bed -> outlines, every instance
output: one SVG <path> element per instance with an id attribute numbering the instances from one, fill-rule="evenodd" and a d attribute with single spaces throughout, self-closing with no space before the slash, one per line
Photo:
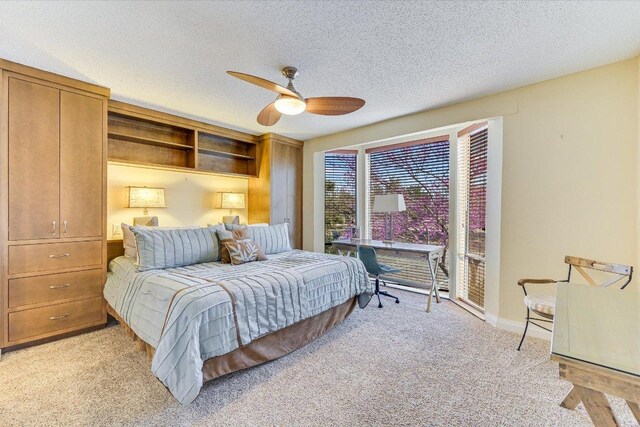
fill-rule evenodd
<path id="1" fill-rule="evenodd" d="M 296 250 L 269 255 L 268 260 L 237 265 L 209 262 L 181 267 L 140 272 L 131 259 L 121 256 L 111 260 L 104 292 L 109 311 L 151 355 L 151 370 L 181 404 L 188 404 L 196 398 L 204 382 L 226 374 L 272 360 L 298 349 L 322 335 L 350 315 L 357 304 L 364 309 L 374 292 L 363 265 L 358 259 Z"/>

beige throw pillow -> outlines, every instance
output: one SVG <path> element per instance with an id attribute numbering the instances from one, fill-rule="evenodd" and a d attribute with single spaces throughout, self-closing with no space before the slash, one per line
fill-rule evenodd
<path id="1" fill-rule="evenodd" d="M 266 260 L 266 257 L 257 243 L 248 239 L 244 240 L 228 240 L 223 243 L 229 254 L 230 261 L 232 265 L 240 265 L 249 262 Z"/>
<path id="2" fill-rule="evenodd" d="M 240 240 L 245 240 L 249 238 L 246 228 L 242 228 L 231 231 L 217 229 L 216 232 L 220 241 L 220 261 L 223 263 L 231 263 L 229 252 L 225 245 L 225 242 Z"/>

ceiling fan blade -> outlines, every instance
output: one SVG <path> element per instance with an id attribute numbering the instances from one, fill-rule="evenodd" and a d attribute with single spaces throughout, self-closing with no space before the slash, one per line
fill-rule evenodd
<path id="1" fill-rule="evenodd" d="M 261 87 L 266 89 L 280 94 L 289 96 L 298 97 L 298 95 L 292 91 L 278 84 L 262 78 L 255 76 L 243 73 L 232 71 L 227 71 L 228 74 L 234 77 Z"/>
<path id="2" fill-rule="evenodd" d="M 275 103 L 273 102 L 268 105 L 261 111 L 257 117 L 257 122 L 264 126 L 271 126 L 277 123 L 282 115 L 275 107 Z"/>
<path id="3" fill-rule="evenodd" d="M 366 104 L 364 100 L 358 98 L 344 97 L 317 97 L 315 98 L 306 98 L 306 111 L 310 113 L 322 115 L 344 115 L 356 111 Z"/>

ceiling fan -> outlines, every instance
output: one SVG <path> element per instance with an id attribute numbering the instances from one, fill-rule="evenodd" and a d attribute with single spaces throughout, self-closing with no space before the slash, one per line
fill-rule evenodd
<path id="1" fill-rule="evenodd" d="M 286 67 L 282 69 L 282 73 L 289 81 L 287 87 L 253 75 L 232 71 L 226 71 L 229 75 L 272 91 L 279 94 L 276 100 L 265 107 L 257 116 L 257 123 L 266 126 L 272 126 L 278 122 L 282 114 L 289 115 L 296 115 L 305 111 L 314 114 L 331 116 L 348 114 L 361 108 L 365 103 L 363 99 L 348 97 L 323 97 L 305 98 L 293 87 L 293 81 L 299 73 L 295 67 Z"/>

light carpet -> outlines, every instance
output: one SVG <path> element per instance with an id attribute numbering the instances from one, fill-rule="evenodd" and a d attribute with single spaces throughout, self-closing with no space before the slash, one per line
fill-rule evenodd
<path id="1" fill-rule="evenodd" d="M 146 425 L 188 426 L 284 425 L 299 426 L 331 425 L 458 426 L 590 426 L 590 420 L 581 404 L 575 412 L 557 406 L 572 387 L 558 378 L 557 364 L 549 361 L 549 342 L 528 338 L 521 352 L 516 351 L 519 335 L 495 329 L 450 302 L 434 305 L 432 313 L 424 313 L 425 296 L 395 290 L 401 300 L 401 305 L 388 300 L 382 310 L 373 302 L 364 310 L 357 309 L 352 316 L 322 338 L 294 353 L 271 363 L 223 377 L 206 384 L 198 398 L 191 405 L 181 406 L 151 373 L 148 360 L 119 326 L 108 327 L 103 330 L 3 355 L 0 365 L 0 425 Z M 635 426 L 631 413 L 622 400 L 610 399 L 622 425 Z"/>

